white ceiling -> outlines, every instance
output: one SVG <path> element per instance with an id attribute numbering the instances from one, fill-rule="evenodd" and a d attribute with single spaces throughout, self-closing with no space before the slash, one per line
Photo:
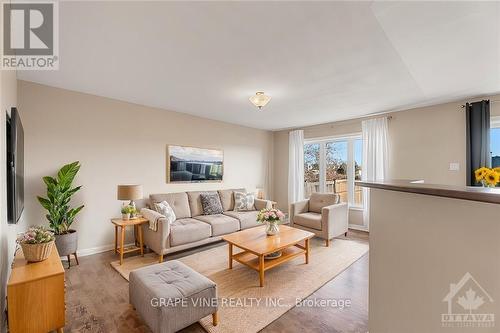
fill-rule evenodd
<path id="1" fill-rule="evenodd" d="M 278 129 L 315 124 L 357 117 L 374 113 L 500 92 L 500 3 L 496 2 L 397 2 L 113 2 L 60 2 L 60 69 L 56 71 L 25 71 L 17 73 L 20 79 L 223 121 L 264 129 Z M 271 102 L 259 113 L 250 103 L 247 97 L 261 90 L 272 96 Z"/>

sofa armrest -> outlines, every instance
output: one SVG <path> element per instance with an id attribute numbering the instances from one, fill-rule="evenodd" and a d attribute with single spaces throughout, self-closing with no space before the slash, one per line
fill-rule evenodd
<path id="1" fill-rule="evenodd" d="M 322 229 L 326 231 L 329 239 L 342 235 L 348 231 L 348 203 L 340 203 L 338 204 L 331 205 L 322 208 Z"/>
<path id="2" fill-rule="evenodd" d="M 168 240 L 170 233 L 170 224 L 166 217 L 154 211 L 145 208 L 140 211 L 144 214 L 145 213 L 149 216 L 153 216 L 157 217 L 157 229 L 156 231 L 149 229 L 149 223 L 142 225 L 143 233 L 143 238 L 144 244 L 158 254 L 163 254 L 165 250 L 170 246 Z M 148 210 L 145 212 L 143 211 Z"/>
<path id="3" fill-rule="evenodd" d="M 271 209 L 273 204 L 273 202 L 269 200 L 261 199 L 257 199 L 257 197 L 254 201 L 255 208 L 259 211 L 263 209 Z"/>
<path id="4" fill-rule="evenodd" d="M 292 227 L 294 223 L 294 216 L 298 214 L 304 213 L 309 211 L 309 199 L 308 199 L 293 203 L 290 205 L 289 216 L 289 222 Z"/>

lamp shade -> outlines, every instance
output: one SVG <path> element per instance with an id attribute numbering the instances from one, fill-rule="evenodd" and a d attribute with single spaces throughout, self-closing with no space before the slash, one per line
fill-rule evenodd
<path id="1" fill-rule="evenodd" d="M 118 185 L 117 190 L 117 199 L 120 200 L 136 200 L 141 199 L 143 198 L 143 194 L 142 185 Z"/>

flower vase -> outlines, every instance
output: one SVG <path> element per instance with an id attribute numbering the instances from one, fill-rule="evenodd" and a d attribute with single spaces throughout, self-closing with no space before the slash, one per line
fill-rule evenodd
<path id="1" fill-rule="evenodd" d="M 269 236 L 273 236 L 279 233 L 279 226 L 277 222 L 271 222 L 267 221 L 266 224 L 266 234 Z"/>

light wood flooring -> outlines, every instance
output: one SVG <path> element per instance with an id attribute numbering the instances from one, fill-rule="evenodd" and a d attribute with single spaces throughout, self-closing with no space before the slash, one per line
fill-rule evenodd
<path id="1" fill-rule="evenodd" d="M 108 264 L 117 258 L 113 251 L 103 253 L 80 258 L 80 265 L 66 269 L 66 279 L 67 283 L 66 296 L 66 332 L 100 332 L 104 333 L 113 332 L 128 333 L 151 332 L 128 303 L 128 282 L 124 279 Z M 265 328 L 261 332 L 269 333 L 288 332 L 319 332 L 338 333 L 342 332 L 363 333 L 368 332 L 368 253 L 344 271 L 308 297 L 308 300 L 317 299 L 350 299 L 352 304 L 349 308 L 339 309 L 329 307 L 325 308 L 317 307 L 295 307 Z M 368 242 L 368 233 L 350 230 L 347 238 L 362 242 Z M 187 333 L 203 333 L 206 331 L 196 322 L 180 332 Z M 174 259 L 200 251 L 200 248 L 173 255 L 167 256 L 168 259 Z M 72 260 L 72 265 L 77 264 Z M 65 268 L 68 263 L 64 262 Z"/>

